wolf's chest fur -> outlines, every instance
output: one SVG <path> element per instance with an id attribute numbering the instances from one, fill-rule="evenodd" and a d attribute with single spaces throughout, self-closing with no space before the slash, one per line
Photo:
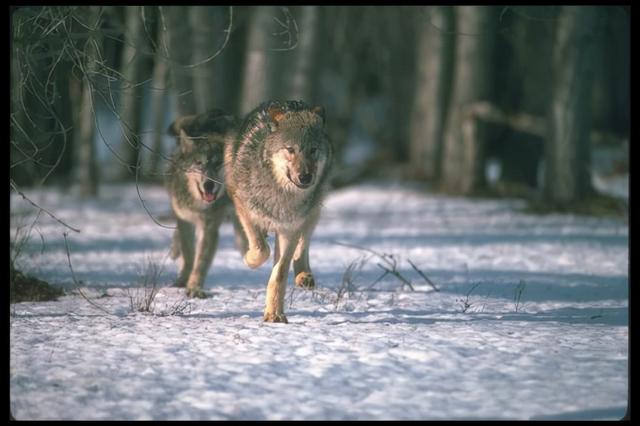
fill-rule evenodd
<path id="1" fill-rule="evenodd" d="M 251 179 L 253 183 L 251 191 L 246 193 L 251 194 L 247 201 L 252 219 L 263 229 L 269 231 L 277 231 L 283 229 L 297 228 L 305 222 L 311 210 L 317 206 L 323 189 L 318 186 L 302 191 L 284 189 L 274 180 L 273 176 L 265 176 L 265 179 Z M 265 174 L 270 172 L 265 170 Z"/>

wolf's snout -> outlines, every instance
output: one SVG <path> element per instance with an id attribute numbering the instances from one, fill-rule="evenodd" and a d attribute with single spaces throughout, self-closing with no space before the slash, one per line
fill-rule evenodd
<path id="1" fill-rule="evenodd" d="M 209 180 L 207 180 L 204 184 L 203 186 L 205 191 L 209 193 L 212 193 L 214 189 L 214 182 Z"/>
<path id="2" fill-rule="evenodd" d="M 304 173 L 306 174 L 300 174 L 298 177 L 299 182 L 303 185 L 307 185 L 311 183 L 313 177 L 312 174 L 308 173 Z"/>

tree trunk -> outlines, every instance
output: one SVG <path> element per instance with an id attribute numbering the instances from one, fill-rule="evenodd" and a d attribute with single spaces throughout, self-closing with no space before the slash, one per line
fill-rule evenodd
<path id="1" fill-rule="evenodd" d="M 120 118 L 123 138 L 121 142 L 125 152 L 124 158 L 128 165 L 127 169 L 123 173 L 123 177 L 127 178 L 131 176 L 138 164 L 138 158 L 140 154 L 142 88 L 141 84 L 144 58 L 143 47 L 145 42 L 139 6 L 129 6 L 124 8 L 125 12 L 125 39 L 121 62 L 121 72 L 122 76 L 120 98 Z"/>
<path id="2" fill-rule="evenodd" d="M 317 48 L 318 44 L 319 20 L 319 10 L 318 6 L 299 6 L 297 17 L 298 15 L 297 23 L 299 30 L 299 35 L 298 44 L 294 52 L 294 57 L 290 77 L 288 80 L 288 87 L 286 91 L 288 99 L 302 100 L 309 103 L 316 103 L 315 85 Z"/>
<path id="3" fill-rule="evenodd" d="M 558 22 L 553 57 L 553 97 L 551 102 L 548 134 L 546 148 L 545 194 L 549 200 L 557 204 L 567 204 L 578 201 L 587 195 L 591 189 L 589 167 L 589 145 L 591 95 L 594 65 L 598 58 L 594 51 L 594 35 L 598 12 L 594 7 L 568 6 L 563 8 Z"/>
<path id="4" fill-rule="evenodd" d="M 443 170 L 443 188 L 452 193 L 469 194 L 480 188 L 484 183 L 484 163 L 481 137 L 469 137 L 477 128 L 465 128 L 464 124 L 473 125 L 471 121 L 465 119 L 465 110 L 476 101 L 491 100 L 492 88 L 491 69 L 493 58 L 494 37 L 496 30 L 492 17 L 494 9 L 490 6 L 457 6 L 456 11 L 456 25 L 457 43 L 455 55 L 455 66 L 452 98 L 445 138 Z"/>
<path id="5" fill-rule="evenodd" d="M 158 28 L 157 42 L 158 50 L 154 58 L 151 95 L 151 118 L 153 129 L 153 135 L 152 150 L 149 163 L 148 174 L 152 179 L 156 180 L 160 178 L 160 161 L 164 153 L 163 144 L 163 137 L 168 126 L 165 122 L 166 93 L 168 74 L 168 66 L 162 52 L 162 30 Z"/>
<path id="6" fill-rule="evenodd" d="M 74 122 L 75 126 L 74 141 L 76 152 L 76 159 L 75 163 L 76 171 L 76 180 L 79 184 L 80 193 L 82 197 L 94 196 L 98 195 L 99 173 L 96 148 L 94 137 L 95 117 L 94 81 L 99 53 L 96 46 L 101 46 L 102 42 L 99 30 L 89 32 L 89 36 L 84 46 L 85 60 L 81 83 L 71 84 L 70 90 L 72 99 L 80 99 L 80 104 L 75 112 Z M 85 24 L 89 27 L 99 29 L 99 6 L 91 6 L 87 8 Z M 78 97 L 77 91 L 81 92 Z"/>
<path id="7" fill-rule="evenodd" d="M 192 31 L 192 55 L 191 60 L 193 64 L 198 64 L 193 69 L 193 83 L 195 104 L 198 113 L 204 112 L 215 107 L 221 107 L 226 93 L 227 86 L 221 77 L 225 74 L 222 58 L 222 52 L 228 45 L 226 30 L 229 24 L 229 16 L 228 7 L 218 6 L 192 6 L 189 12 Z"/>
<path id="8" fill-rule="evenodd" d="M 256 6 L 251 17 L 250 25 L 247 43 L 245 66 L 240 111 L 243 116 L 275 94 L 273 88 L 277 65 L 274 55 L 274 52 L 270 51 L 273 36 L 272 31 L 273 18 L 277 15 L 277 8 L 273 6 Z"/>
<path id="9" fill-rule="evenodd" d="M 161 7 L 161 27 L 163 21 L 166 26 L 165 42 L 161 48 L 168 57 L 170 67 L 171 79 L 171 83 L 176 96 L 176 106 L 178 115 L 189 115 L 197 113 L 193 90 L 193 68 L 187 65 L 191 65 L 191 31 L 188 18 L 188 9 L 183 6 L 170 6 L 166 7 Z"/>
<path id="10" fill-rule="evenodd" d="M 63 95 L 58 97 L 55 102 L 55 108 L 59 121 L 56 120 L 55 129 L 55 144 L 57 153 L 55 162 L 58 156 L 60 161 L 58 167 L 59 171 L 58 175 L 65 186 L 69 185 L 72 179 L 69 172 L 73 169 L 73 116 L 72 114 L 73 108 L 72 104 L 74 100 L 68 96 L 71 80 L 71 72 L 72 68 L 70 63 L 60 63 L 60 68 L 56 73 L 56 84 L 57 88 Z"/>
<path id="11" fill-rule="evenodd" d="M 27 185 L 34 182 L 36 176 L 35 163 L 31 160 L 26 148 L 30 146 L 30 139 L 26 124 L 27 120 L 25 108 L 27 95 L 23 79 L 24 75 L 22 57 L 21 50 L 24 51 L 19 44 L 12 40 L 11 46 L 10 77 L 10 109 L 10 177 L 19 185 Z M 12 16 L 13 21 L 12 32 L 13 37 L 17 39 L 21 36 L 17 30 L 21 25 L 20 18 L 17 13 Z"/>
<path id="12" fill-rule="evenodd" d="M 410 130 L 410 163 L 412 175 L 418 179 L 436 180 L 440 177 L 443 137 L 447 114 L 453 66 L 454 38 L 453 33 L 453 10 L 447 6 L 431 6 L 429 16 L 429 22 L 419 22 L 418 27 L 417 68 L 414 100 Z"/>

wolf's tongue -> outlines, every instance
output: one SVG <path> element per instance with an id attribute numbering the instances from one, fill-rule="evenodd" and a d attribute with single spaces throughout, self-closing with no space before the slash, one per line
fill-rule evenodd
<path id="1" fill-rule="evenodd" d="M 214 201 L 216 197 L 214 193 L 206 192 L 203 193 L 205 201 L 210 202 Z"/>

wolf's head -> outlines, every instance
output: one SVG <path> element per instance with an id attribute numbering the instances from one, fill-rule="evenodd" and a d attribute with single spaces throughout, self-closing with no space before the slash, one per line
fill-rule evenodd
<path id="1" fill-rule="evenodd" d="M 267 113 L 270 120 L 271 131 L 265 141 L 265 154 L 270 164 L 275 177 L 282 187 L 293 190 L 306 190 L 314 186 L 325 173 L 327 167 L 331 157 L 331 146 L 324 130 L 324 110 L 320 107 L 297 111 L 288 111 L 280 106 L 276 105 L 268 108 Z"/>
<path id="2" fill-rule="evenodd" d="M 176 136 L 179 148 L 177 153 L 174 157 L 175 169 L 184 176 L 187 182 L 187 187 L 192 197 L 208 206 L 224 195 L 224 149 L 225 139 L 235 127 L 235 120 L 232 116 L 226 115 L 220 110 L 215 109 L 203 114 L 183 117 L 176 120 L 169 128 L 169 133 Z"/>

